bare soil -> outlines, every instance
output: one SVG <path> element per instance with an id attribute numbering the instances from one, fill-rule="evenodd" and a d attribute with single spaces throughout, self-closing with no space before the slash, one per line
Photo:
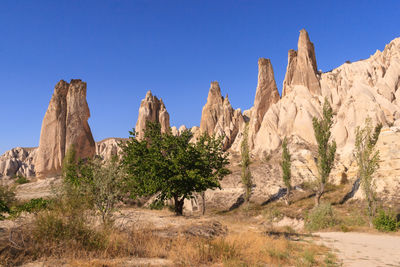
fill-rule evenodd
<path id="1" fill-rule="evenodd" d="M 333 249 L 343 264 L 343 266 L 354 267 L 362 267 L 395 266 L 400 266 L 400 236 L 396 235 L 363 233 L 349 232 L 345 233 L 341 232 L 321 232 L 315 234 L 320 236 L 322 244 Z"/>

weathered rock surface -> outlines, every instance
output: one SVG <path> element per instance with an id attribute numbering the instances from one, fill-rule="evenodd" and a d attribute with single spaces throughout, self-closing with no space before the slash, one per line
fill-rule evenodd
<path id="1" fill-rule="evenodd" d="M 14 177 L 20 175 L 26 177 L 30 177 L 35 176 L 33 161 L 36 153 L 36 148 L 24 148 L 18 147 L 10 150 L 4 153 L 0 158 L 0 177 Z"/>
<path id="2" fill-rule="evenodd" d="M 67 103 L 67 96 L 69 84 L 62 80 L 55 86 L 54 92 L 43 120 L 38 151 L 36 156 L 35 163 L 36 174 L 39 176 L 44 176 L 48 174 L 54 174 L 60 171 L 65 153 L 66 125 Z"/>
<path id="3" fill-rule="evenodd" d="M 308 34 L 303 28 L 300 32 L 298 43 L 298 51 L 289 50 L 288 57 L 288 63 L 287 70 L 284 81 L 282 95 L 283 97 L 290 93 L 294 89 L 293 87 L 297 85 L 301 85 L 307 88 L 313 94 L 320 94 L 321 92 L 319 81 L 314 45 L 310 40 Z"/>
<path id="4" fill-rule="evenodd" d="M 71 84 L 61 80 L 56 86 L 50 103 L 43 120 L 40 139 L 39 146 L 35 160 L 35 164 L 36 176 L 41 177 L 55 175 L 59 173 L 61 169 L 63 159 L 68 148 L 73 144 L 77 152 L 77 157 L 83 158 L 95 155 L 95 143 L 92 136 L 90 128 L 87 121 L 90 116 L 89 109 L 86 100 L 86 84 L 80 80 L 71 80 Z"/>
<path id="5" fill-rule="evenodd" d="M 65 147 L 66 152 L 73 144 L 78 158 L 87 158 L 95 155 L 95 144 L 88 121 L 90 114 L 89 108 L 86 99 L 86 91 L 87 86 L 86 83 L 79 80 L 71 80 L 68 91 L 67 98 L 66 133 Z"/>
<path id="6" fill-rule="evenodd" d="M 265 114 L 272 105 L 279 101 L 280 97 L 276 84 L 274 77 L 274 74 L 270 59 L 260 58 L 258 62 L 258 83 L 256 91 L 252 116 L 250 118 L 249 134 L 248 135 L 250 140 L 249 141 L 250 148 L 252 148 L 254 144 L 254 137 L 259 130 L 260 127 Z"/>
<path id="7" fill-rule="evenodd" d="M 159 99 L 155 96 L 153 96 L 150 90 L 146 94 L 145 99 L 142 100 L 140 105 L 138 118 L 135 129 L 137 133 L 137 138 L 141 140 L 144 136 L 144 133 L 146 126 L 147 121 L 153 122 L 157 122 L 161 124 L 161 131 L 165 133 L 169 131 L 170 127 L 169 113 L 168 113 L 164 104 L 161 98 Z"/>
<path id="8" fill-rule="evenodd" d="M 218 82 L 212 82 L 210 88 L 207 100 L 207 102 L 203 108 L 202 113 L 200 125 L 200 133 L 207 133 L 210 135 L 222 136 L 223 135 L 225 136 L 224 141 L 224 147 L 229 148 L 234 141 L 238 132 L 240 128 L 244 124 L 244 120 L 240 109 L 234 110 L 231 105 L 229 101 L 228 96 L 222 97 L 220 88 Z"/>
<path id="9" fill-rule="evenodd" d="M 96 143 L 96 155 L 97 155 L 106 160 L 110 160 L 113 156 L 117 156 L 122 150 L 119 145 L 120 142 L 124 142 L 128 139 L 126 138 L 107 138 L 101 141 L 97 142 Z"/>

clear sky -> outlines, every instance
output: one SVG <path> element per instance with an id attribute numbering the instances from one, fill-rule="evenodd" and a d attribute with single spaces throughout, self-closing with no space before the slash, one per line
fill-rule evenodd
<path id="1" fill-rule="evenodd" d="M 141 100 L 149 89 L 164 101 L 171 118 L 171 125 L 179 126 L 183 124 L 189 127 L 199 125 L 202 107 L 206 102 L 210 81 L 219 80 L 223 95 L 227 93 L 234 108 L 249 109 L 253 104 L 257 80 L 257 61 L 259 57 L 271 58 L 278 87 L 281 91 L 287 63 L 287 53 L 289 49 L 296 49 L 299 30 L 305 28 L 315 46 L 318 68 L 327 71 L 340 65 L 347 60 L 354 61 L 368 57 L 400 34 L 400 1 L 347 1 L 272 1 L 166 0 L 64 0 L 30 0 L 1 0 L 0 5 L 0 92 L 1 110 L 0 133 L 0 154 L 15 146 L 38 146 L 41 124 L 55 85 L 59 80 L 82 79 L 88 83 L 87 97 L 91 113 L 89 123 L 96 141 L 109 137 L 127 137 L 129 132 L 135 125 Z"/>

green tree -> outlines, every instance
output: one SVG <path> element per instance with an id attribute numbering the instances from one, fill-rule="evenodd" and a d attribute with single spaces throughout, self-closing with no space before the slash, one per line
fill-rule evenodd
<path id="1" fill-rule="evenodd" d="M 78 186 L 79 182 L 78 176 L 78 168 L 79 170 L 78 162 L 76 156 L 76 152 L 75 145 L 72 144 L 67 150 L 65 156 L 63 160 L 62 170 L 64 182 L 68 185 L 73 186 Z"/>
<path id="2" fill-rule="evenodd" d="M 196 149 L 200 154 L 202 165 L 200 170 L 202 178 L 209 179 L 216 179 L 221 180 L 225 175 L 232 173 L 225 166 L 229 165 L 228 155 L 223 149 L 223 142 L 224 136 L 217 137 L 214 135 L 210 137 L 207 133 L 203 133 L 198 139 L 195 145 Z M 201 192 L 202 204 L 202 213 L 204 216 L 206 207 L 205 198 L 205 191 Z"/>
<path id="3" fill-rule="evenodd" d="M 365 122 L 365 127 L 363 128 L 357 127 L 355 131 L 355 137 L 356 135 L 355 144 L 354 154 L 358 167 L 358 178 L 360 179 L 360 183 L 361 187 L 366 199 L 370 228 L 373 224 L 373 219 L 376 213 L 376 197 L 375 186 L 373 178 L 373 175 L 379 167 L 379 151 L 374 148 L 378 140 L 382 126 L 382 124 L 377 124 L 373 130 L 371 123 L 371 118 L 367 118 Z"/>
<path id="4" fill-rule="evenodd" d="M 249 201 L 251 194 L 253 184 L 251 171 L 250 170 L 250 164 L 251 164 L 249 147 L 248 142 L 248 123 L 246 123 L 246 124 L 241 145 L 241 169 L 242 167 L 241 175 L 242 183 L 244 187 L 245 191 L 245 203 L 249 202 Z"/>
<path id="5" fill-rule="evenodd" d="M 290 205 L 291 182 L 291 156 L 287 146 L 287 138 L 285 137 L 282 144 L 282 160 L 281 164 L 283 176 L 282 176 L 284 184 L 285 185 L 287 189 L 286 200 L 285 200 L 287 205 Z"/>
<path id="6" fill-rule="evenodd" d="M 320 120 L 314 117 L 313 120 L 313 127 L 315 136 L 318 146 L 317 169 L 318 167 L 318 178 L 316 191 L 315 204 L 317 206 L 319 205 L 321 196 L 325 193 L 325 186 L 328 182 L 329 175 L 333 166 L 335 156 L 336 148 L 336 142 L 334 141 L 330 142 L 331 133 L 331 129 L 333 122 L 333 113 L 332 109 L 329 104 L 326 98 L 323 106 L 322 117 Z"/>
<path id="7" fill-rule="evenodd" d="M 100 213 L 104 225 L 105 224 L 109 223 L 113 212 L 115 209 L 116 204 L 122 200 L 125 192 L 125 188 L 124 184 L 125 180 L 125 173 L 119 165 L 118 158 L 114 157 L 110 160 L 105 161 L 98 157 L 97 157 L 87 163 L 89 170 L 87 171 L 92 173 L 82 181 L 82 185 L 87 193 L 96 210 Z"/>
<path id="8" fill-rule="evenodd" d="M 179 136 L 175 136 L 169 133 L 161 133 L 161 124 L 148 122 L 146 128 L 143 140 L 137 140 L 135 131 L 131 131 L 129 140 L 125 144 L 121 144 L 122 150 L 122 164 L 128 175 L 128 185 L 132 197 L 143 196 L 157 195 L 157 200 L 163 202 L 169 199 L 174 199 L 175 211 L 177 215 L 182 215 L 184 200 L 192 198 L 195 192 L 199 193 L 209 189 L 220 188 L 219 180 L 228 173 L 225 167 L 229 162 L 227 158 L 228 155 L 222 151 L 222 143 L 220 139 L 204 139 L 204 143 L 197 144 L 190 142 L 192 135 L 190 131 L 184 131 Z"/>

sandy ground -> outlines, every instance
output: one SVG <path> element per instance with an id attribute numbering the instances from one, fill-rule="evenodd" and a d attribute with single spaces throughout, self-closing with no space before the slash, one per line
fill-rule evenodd
<path id="1" fill-rule="evenodd" d="M 393 266 L 400 266 L 400 236 L 393 236 L 381 234 L 356 233 L 346 232 L 348 233 L 336 232 L 320 232 L 322 233 L 315 233 L 321 237 L 321 241 L 325 246 L 330 247 L 335 251 L 345 267 L 356 267 L 360 266 L 364 267 Z"/>

